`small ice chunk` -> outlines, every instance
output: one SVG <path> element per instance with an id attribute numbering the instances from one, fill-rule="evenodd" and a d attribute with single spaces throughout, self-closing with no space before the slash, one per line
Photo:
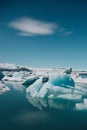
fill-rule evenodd
<path id="1" fill-rule="evenodd" d="M 0 95 L 10 90 L 4 83 L 0 81 Z"/>
<path id="2" fill-rule="evenodd" d="M 87 99 L 84 99 L 83 103 L 77 103 L 76 105 L 76 109 L 79 110 L 87 110 Z"/>
<path id="3" fill-rule="evenodd" d="M 68 69 L 67 67 L 64 71 L 64 73 L 69 74 L 73 73 L 72 72 L 72 68 L 70 66 Z"/>
<path id="4" fill-rule="evenodd" d="M 32 77 L 30 78 L 25 80 L 22 84 L 27 87 L 34 83 L 38 78 L 39 77 Z"/>

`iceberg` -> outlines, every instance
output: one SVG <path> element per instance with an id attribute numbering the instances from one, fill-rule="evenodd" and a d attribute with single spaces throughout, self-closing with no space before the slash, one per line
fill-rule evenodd
<path id="1" fill-rule="evenodd" d="M 12 72 L 14 71 L 8 72 L 5 71 L 4 74 L 5 72 L 5 78 L 4 76 L 3 81 L 7 81 L 20 82 L 22 83 L 28 79 L 28 77 L 32 76 L 31 75 L 30 72 L 23 71 L 17 72 Z"/>
<path id="2" fill-rule="evenodd" d="M 74 87 L 75 85 L 74 81 L 73 80 L 70 76 L 71 75 L 68 75 L 64 73 L 62 74 L 58 75 L 60 74 L 49 76 L 49 78 L 47 77 L 41 77 L 35 82 L 26 89 L 26 92 L 35 97 L 35 96 L 39 97 L 37 96 L 45 98 L 46 96 L 46 98 L 52 94 L 54 95 L 54 97 L 59 95 L 59 93 L 66 93 L 67 89 L 64 88 L 69 86 L 70 87 Z M 71 89 L 68 89 L 70 93 L 71 93 Z"/>
<path id="3" fill-rule="evenodd" d="M 5 93 L 6 92 L 10 90 L 1 80 L 0 82 L 0 95 Z"/>
<path id="4" fill-rule="evenodd" d="M 42 76 L 38 78 L 40 79 L 38 79 L 31 85 L 26 89 L 26 96 L 29 102 L 36 107 L 42 110 L 43 108 L 50 107 L 60 109 L 76 109 L 80 104 L 80 107 L 83 102 L 83 99 L 86 98 L 87 98 L 87 85 L 85 84 L 77 84 L 69 74 L 63 73 L 59 73 L 61 74 L 52 74 L 48 76 Z"/>
<path id="5" fill-rule="evenodd" d="M 38 76 L 35 76 L 31 77 L 27 79 L 24 81 L 23 81 L 22 85 L 25 85 L 23 86 L 28 87 L 36 81 L 39 77 Z"/>
<path id="6" fill-rule="evenodd" d="M 64 73 L 69 74 L 73 73 L 72 72 L 72 68 L 70 66 L 68 69 L 67 67 L 64 71 Z"/>

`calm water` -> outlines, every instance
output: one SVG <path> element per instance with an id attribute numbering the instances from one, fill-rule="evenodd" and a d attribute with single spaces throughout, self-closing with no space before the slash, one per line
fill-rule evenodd
<path id="1" fill-rule="evenodd" d="M 40 110 L 36 107 L 29 103 L 26 97 L 26 93 L 25 90 L 21 91 L 20 91 L 13 89 L 12 90 L 2 95 L 0 95 L 0 130 L 7 130 L 5 129 L 12 130 L 48 130 L 87 130 L 87 113 L 86 111 L 82 111 L 66 110 L 60 110 L 52 108 L 46 108 L 42 110 Z"/>

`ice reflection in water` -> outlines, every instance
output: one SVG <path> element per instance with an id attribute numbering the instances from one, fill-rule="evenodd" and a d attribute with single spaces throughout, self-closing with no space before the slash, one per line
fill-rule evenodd
<path id="1" fill-rule="evenodd" d="M 45 108 L 50 108 L 63 109 L 74 109 L 75 107 L 75 102 L 68 100 L 60 99 L 56 98 L 52 99 L 51 98 L 45 99 L 38 97 L 32 97 L 31 95 L 27 94 L 26 96 L 29 102 L 34 106 L 41 110 Z"/>

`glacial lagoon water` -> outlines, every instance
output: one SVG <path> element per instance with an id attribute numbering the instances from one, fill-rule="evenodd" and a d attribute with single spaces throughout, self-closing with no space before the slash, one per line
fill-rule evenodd
<path id="1" fill-rule="evenodd" d="M 21 91 L 14 88 L 9 84 L 8 86 L 12 90 L 0 95 L 0 130 L 37 130 L 87 130 L 87 112 L 86 110 L 82 111 L 70 109 L 75 106 L 73 105 L 75 104 L 68 102 L 64 102 L 66 103 L 64 106 L 67 106 L 67 109 L 61 109 L 64 107 L 60 105 L 59 104 L 59 108 L 57 107 L 44 107 L 42 110 L 35 106 L 31 103 L 30 104 L 29 99 L 32 101 L 31 97 L 28 98 L 26 94 L 25 88 L 21 88 L 23 89 Z M 55 101 L 51 100 L 50 102 L 54 103 L 55 106 Z M 19 86 L 16 86 L 16 88 L 19 88 Z M 57 101 L 56 102 L 57 104 Z"/>

